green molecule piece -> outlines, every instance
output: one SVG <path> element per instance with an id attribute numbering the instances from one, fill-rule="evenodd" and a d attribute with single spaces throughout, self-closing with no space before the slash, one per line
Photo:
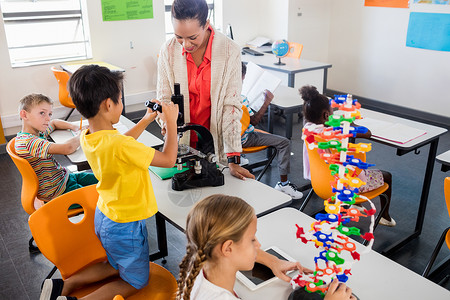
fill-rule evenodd
<path id="1" fill-rule="evenodd" d="M 359 229 L 355 227 L 348 227 L 342 225 L 342 224 L 337 227 L 337 228 L 339 232 L 343 234 L 348 236 L 353 235 L 357 235 L 357 236 L 361 235 L 360 233 L 360 229 Z"/>
<path id="2" fill-rule="evenodd" d="M 345 263 L 345 260 L 339 257 L 337 252 L 336 252 L 329 250 L 328 252 L 327 250 L 326 257 L 327 259 L 334 262 L 338 265 L 341 265 Z"/>

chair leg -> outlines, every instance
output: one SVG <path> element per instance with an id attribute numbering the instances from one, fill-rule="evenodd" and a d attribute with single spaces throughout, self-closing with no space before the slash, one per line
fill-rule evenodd
<path id="1" fill-rule="evenodd" d="M 380 197 L 380 198 L 382 197 L 386 200 L 386 204 L 382 207 L 381 208 L 381 209 L 375 220 L 374 229 L 377 227 L 386 209 L 389 205 L 390 204 L 390 200 L 385 194 L 381 194 Z"/>
<path id="2" fill-rule="evenodd" d="M 429 275 L 432 266 L 434 263 L 445 240 L 447 233 L 450 229 L 450 227 L 448 227 L 441 235 L 440 239 L 439 240 L 425 269 L 422 275 L 423 277 L 428 278 L 430 274 Z"/>
<path id="3" fill-rule="evenodd" d="M 33 245 L 34 238 L 32 236 L 29 241 L 29 252 L 32 253 L 40 253 L 40 251 L 38 247 Z"/>
<path id="4" fill-rule="evenodd" d="M 71 114 L 73 113 L 74 109 L 73 107 L 67 116 L 66 116 L 64 120 L 67 121 Z"/>
<path id="5" fill-rule="evenodd" d="M 57 268 L 55 265 L 46 277 L 46 279 L 50 279 L 54 274 L 57 270 Z"/>
<path id="6" fill-rule="evenodd" d="M 314 192 L 313 188 L 311 186 L 311 188 L 305 199 L 299 209 L 299 211 L 302 211 L 303 212 L 306 206 L 310 200 L 312 196 L 312 195 Z"/>
<path id="7" fill-rule="evenodd" d="M 260 181 L 261 178 L 267 170 L 268 168 L 271 164 L 273 160 L 277 154 L 277 149 L 273 147 L 269 147 L 272 148 L 273 152 L 271 156 L 266 164 L 264 168 L 258 175 L 256 178 L 257 181 Z"/>

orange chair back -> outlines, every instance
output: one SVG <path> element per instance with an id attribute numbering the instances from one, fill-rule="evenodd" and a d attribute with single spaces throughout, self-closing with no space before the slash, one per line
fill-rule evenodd
<path id="1" fill-rule="evenodd" d="M 248 127 L 250 124 L 250 115 L 248 110 L 246 106 L 244 105 L 242 105 L 242 111 L 243 111 L 241 119 L 241 123 L 242 127 L 241 132 L 241 136 L 243 135 L 245 131 Z"/>
<path id="2" fill-rule="evenodd" d="M 449 215 L 450 217 L 450 177 L 446 177 L 444 180 L 444 194 L 447 207 Z"/>
<path id="3" fill-rule="evenodd" d="M 105 251 L 102 246 L 94 231 L 94 220 L 95 210 L 98 198 L 98 193 L 96 189 L 96 185 L 90 185 L 64 194 L 52 200 L 31 215 L 28 222 L 33 236 L 38 247 L 44 256 L 52 262 L 59 270 L 63 279 L 66 279 L 86 266 L 107 260 Z M 67 214 L 69 207 L 73 204 L 80 204 L 84 210 L 84 216 L 82 220 L 75 224 L 70 221 Z"/>
<path id="4" fill-rule="evenodd" d="M 288 42 L 289 46 L 289 51 L 287 55 L 287 57 L 290 57 L 298 59 L 300 58 L 303 49 L 303 45 L 298 43 L 292 42 Z"/>
<path id="5" fill-rule="evenodd" d="M 59 88 L 59 100 L 62 105 L 66 107 L 75 108 L 75 106 L 73 102 L 71 97 L 69 96 L 69 92 L 67 88 L 67 84 L 70 77 L 70 75 L 66 72 L 64 70 L 60 70 L 54 67 L 50 68 L 54 74 L 54 75 L 58 82 Z"/>
<path id="6" fill-rule="evenodd" d="M 36 174 L 31 166 L 27 160 L 17 155 L 15 148 L 15 137 L 10 141 L 9 141 L 6 148 L 7 152 L 10 156 L 20 172 L 22 177 L 21 202 L 24 209 L 30 216 L 38 207 L 35 206 L 36 201 L 38 204 L 40 200 L 36 198 L 39 187 L 39 183 L 38 178 Z"/>
<path id="7" fill-rule="evenodd" d="M 311 184 L 315 192 L 319 197 L 323 199 L 327 199 L 334 195 L 331 184 L 335 180 L 331 173 L 329 166 L 320 156 L 320 155 L 316 148 L 311 150 L 308 146 L 309 144 L 305 141 L 307 148 L 310 166 L 311 180 Z M 361 152 L 361 153 L 353 153 L 351 154 L 365 162 L 366 159 L 366 154 Z"/>

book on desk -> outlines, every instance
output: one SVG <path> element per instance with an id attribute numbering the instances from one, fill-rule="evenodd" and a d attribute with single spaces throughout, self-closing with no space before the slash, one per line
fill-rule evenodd
<path id="1" fill-rule="evenodd" d="M 393 123 L 385 121 L 378 120 L 365 117 L 365 118 L 354 121 L 358 125 L 366 127 L 372 132 L 372 136 L 389 141 L 404 144 L 427 133 L 425 130 L 419 129 L 413 127 L 398 123 Z"/>

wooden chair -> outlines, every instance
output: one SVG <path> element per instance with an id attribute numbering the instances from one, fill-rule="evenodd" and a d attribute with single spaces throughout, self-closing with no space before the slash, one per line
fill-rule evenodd
<path id="1" fill-rule="evenodd" d="M 54 75 L 57 80 L 59 87 L 59 100 L 60 102 L 63 106 L 71 108 L 70 112 L 69 113 L 65 118 L 64 120 L 68 120 L 68 119 L 73 112 L 76 107 L 75 106 L 73 102 L 71 97 L 69 96 L 69 92 L 67 89 L 67 84 L 70 78 L 70 76 L 66 71 L 55 68 L 57 67 L 52 67 L 51 69 Z"/>
<path id="2" fill-rule="evenodd" d="M 37 194 L 39 187 L 39 183 L 38 178 L 36 174 L 31 166 L 27 160 L 17 155 L 15 148 L 15 138 L 11 139 L 7 145 L 6 150 L 21 174 L 22 179 L 21 198 L 21 203 L 23 208 L 28 215 L 30 215 L 45 204 L 45 202 L 37 198 Z M 29 241 L 29 252 L 39 252 L 39 249 L 33 245 L 33 236 Z M 69 214 L 69 216 L 74 216 L 82 213 L 82 209 L 72 209 Z"/>
<path id="3" fill-rule="evenodd" d="M 310 149 L 307 142 L 305 141 L 307 148 L 310 166 L 312 188 L 302 204 L 299 210 L 303 211 L 311 198 L 313 193 L 317 194 L 323 200 L 329 199 L 333 195 L 331 183 L 334 179 L 329 169 L 328 164 L 321 158 L 317 149 Z M 384 185 L 374 190 L 364 193 L 360 193 L 360 195 L 364 196 L 371 200 L 378 196 L 386 198 L 386 205 L 382 207 L 375 221 L 374 228 L 378 225 L 379 221 L 389 202 L 389 198 L 384 193 L 388 190 L 389 186 L 386 182 Z M 352 153 L 356 158 L 356 156 L 363 161 L 366 161 L 365 153 Z M 361 198 L 357 198 L 354 204 L 361 204 L 367 201 Z"/>
<path id="4" fill-rule="evenodd" d="M 247 169 L 251 171 L 256 168 L 263 166 L 263 170 L 260 172 L 256 178 L 257 181 L 259 181 L 265 173 L 270 166 L 273 160 L 277 154 L 277 149 L 272 146 L 256 146 L 252 147 L 242 148 L 242 153 L 247 154 L 259 152 L 265 150 L 269 151 L 267 158 L 263 160 L 243 166 Z M 242 105 L 243 114 L 241 120 L 242 127 L 241 132 L 241 136 L 248 127 L 250 123 L 250 117 L 249 112 L 246 106 Z M 254 130 L 262 133 L 271 134 L 262 130 L 256 129 Z"/>
<path id="5" fill-rule="evenodd" d="M 303 49 L 303 45 L 298 43 L 292 42 L 288 42 L 289 46 L 289 51 L 287 55 L 285 56 L 299 59 L 300 57 Z"/>
<path id="6" fill-rule="evenodd" d="M 95 210 L 98 198 L 98 194 L 95 184 L 66 193 L 51 201 L 31 215 L 29 219 L 29 226 L 37 244 L 43 255 L 53 263 L 59 270 L 63 279 L 67 279 L 87 266 L 107 260 L 106 253 L 94 231 L 94 222 Z M 150 262 L 150 274 L 149 285 L 127 299 L 174 299 L 177 287 L 175 278 L 169 271 L 155 264 Z M 80 204 L 85 213 L 82 220 L 74 225 L 67 217 L 67 211 L 72 204 Z M 77 290 L 71 295 L 80 298 L 94 291 L 103 285 L 114 280 L 119 280 L 115 277 Z"/>
<path id="7" fill-rule="evenodd" d="M 432 267 L 435 261 L 444 242 L 445 241 L 450 250 L 450 226 L 443 231 L 440 238 L 422 275 L 427 278 L 431 278 L 442 270 L 450 263 L 450 258 L 440 264 L 436 269 L 436 270 L 430 273 Z M 444 180 L 444 195 L 448 212 L 450 217 L 450 177 L 446 177 Z M 446 280 L 450 278 L 449 273 L 438 283 L 443 284 Z"/>

